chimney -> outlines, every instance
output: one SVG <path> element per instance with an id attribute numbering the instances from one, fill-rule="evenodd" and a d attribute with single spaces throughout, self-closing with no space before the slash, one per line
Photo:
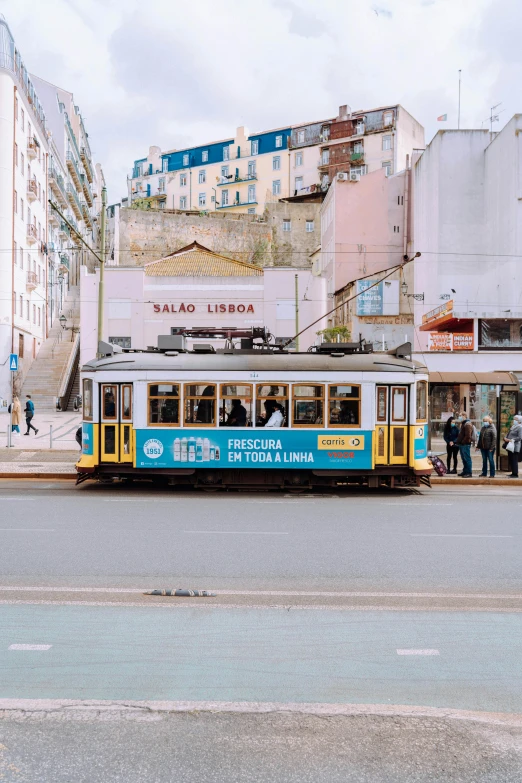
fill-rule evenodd
<path id="1" fill-rule="evenodd" d="M 348 105 L 343 105 L 339 107 L 339 119 L 342 120 L 346 120 L 351 117 L 351 107 Z"/>

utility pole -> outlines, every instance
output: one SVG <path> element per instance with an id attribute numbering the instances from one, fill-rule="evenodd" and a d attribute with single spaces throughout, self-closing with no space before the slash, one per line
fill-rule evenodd
<path id="1" fill-rule="evenodd" d="M 298 295 L 299 297 L 298 282 L 298 275 L 296 272 L 295 277 L 295 329 L 297 337 L 295 341 L 296 345 L 296 352 L 300 351 L 299 350 L 299 300 Z"/>
<path id="2" fill-rule="evenodd" d="M 101 221 L 100 238 L 101 242 L 100 261 L 100 270 L 98 296 L 98 321 L 97 342 L 99 343 L 103 338 L 103 332 L 104 278 L 105 254 L 106 224 L 106 213 L 107 193 L 105 185 L 102 189 L 102 202 Z"/>
<path id="3" fill-rule="evenodd" d="M 458 99 L 458 129 L 460 129 L 460 124 L 461 102 L 461 70 L 460 68 L 458 72 L 459 74 L 459 78 Z"/>

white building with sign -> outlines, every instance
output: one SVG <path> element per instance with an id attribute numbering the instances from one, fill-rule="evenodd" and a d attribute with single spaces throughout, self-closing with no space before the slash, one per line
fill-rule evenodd
<path id="1" fill-rule="evenodd" d="M 142 267 L 106 267 L 104 281 L 105 288 L 103 339 L 127 349 L 145 349 L 158 344 L 158 336 L 171 334 L 183 328 L 236 328 L 267 327 L 280 344 L 323 315 L 327 308 L 323 280 L 315 278 L 309 270 L 270 267 L 265 269 L 216 254 L 195 241 L 188 246 Z M 97 348 L 97 319 L 99 271 L 90 274 L 84 266 L 81 278 L 81 343 L 80 366 L 95 356 Z M 317 333 L 326 324 L 321 320 L 300 337 L 299 350 L 305 350 L 318 340 Z M 296 301 L 299 316 L 296 322 Z"/>

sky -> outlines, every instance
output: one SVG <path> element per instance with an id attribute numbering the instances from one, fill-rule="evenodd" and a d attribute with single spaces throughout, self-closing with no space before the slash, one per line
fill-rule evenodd
<path id="1" fill-rule="evenodd" d="M 191 0 L 0 0 L 0 12 L 5 16 L 29 71 L 72 92 L 83 116 L 95 160 L 103 166 L 111 203 L 126 195 L 126 180 L 134 160 L 146 156 L 151 145 L 171 150 L 233 136 L 238 125 L 253 132 L 336 116 L 340 105 L 347 104 L 354 110 L 400 103 L 425 126 L 427 143 L 440 128 L 457 128 L 458 70 L 462 71 L 461 128 L 487 128 L 491 107 L 499 102 L 499 121 L 492 126 L 498 131 L 522 106 L 522 48 L 518 37 L 522 24 L 521 0 L 282 0 Z M 448 114 L 447 122 L 437 122 L 437 116 Z"/>

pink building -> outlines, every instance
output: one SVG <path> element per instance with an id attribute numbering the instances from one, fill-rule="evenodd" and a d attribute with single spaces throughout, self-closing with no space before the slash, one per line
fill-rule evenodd
<path id="1" fill-rule="evenodd" d="M 399 271 L 352 302 L 346 301 L 382 278 L 386 270 L 402 262 L 404 256 L 410 252 L 410 214 L 409 197 L 410 170 L 405 170 L 390 176 L 382 169 L 362 177 L 351 179 L 347 175 L 339 174 L 332 184 L 321 208 L 321 248 L 314 261 L 314 273 L 325 280 L 326 288 L 331 307 L 341 305 L 329 318 L 329 325 L 346 325 L 351 329 L 352 339 L 362 338 L 375 344 L 375 348 L 391 348 L 408 340 L 413 341 L 413 313 L 410 295 L 402 290 L 404 281 L 412 292 L 412 270 L 407 266 L 402 275 Z"/>
<path id="2" fill-rule="evenodd" d="M 125 348 L 142 349 L 157 345 L 157 338 L 180 328 L 212 327 L 233 328 L 267 327 L 279 343 L 293 337 L 298 331 L 322 316 L 326 308 L 325 281 L 313 276 L 310 270 L 272 267 L 264 269 L 219 255 L 195 242 L 188 246 L 142 267 L 106 266 L 104 278 L 104 304 L 103 339 Z M 99 272 L 90 273 L 82 266 L 81 285 L 81 345 L 80 366 L 96 355 Z M 299 341 L 299 350 L 304 351 L 318 340 L 316 332 L 325 326 L 322 321 L 304 332 Z M 296 325 L 296 300 L 298 312 L 298 329 Z"/>

